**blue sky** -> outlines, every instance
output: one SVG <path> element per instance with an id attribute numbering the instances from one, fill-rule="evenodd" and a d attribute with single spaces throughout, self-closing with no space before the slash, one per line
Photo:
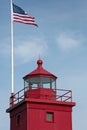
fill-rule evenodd
<path id="1" fill-rule="evenodd" d="M 40 55 L 44 63 L 44 68 L 51 72 L 57 76 L 58 76 L 57 85 L 58 88 L 71 89 L 73 92 L 73 100 L 78 104 L 73 109 L 73 130 L 83 130 L 87 129 L 87 100 L 86 102 L 87 96 L 87 57 L 87 1 L 85 0 L 48 0 L 43 1 L 39 0 L 38 1 L 34 0 L 30 1 L 24 0 L 14 0 L 15 4 L 21 7 L 31 15 L 35 17 L 36 21 L 39 26 L 38 28 L 34 26 L 21 24 L 19 23 L 14 23 L 14 40 L 15 62 L 15 92 L 23 88 L 23 82 L 22 77 L 33 70 L 37 67 L 36 61 L 37 61 Z M 0 61 L 1 59 L 0 66 L 0 77 L 1 81 L 0 88 L 0 130 L 5 130 L 3 129 L 10 130 L 9 118 L 9 114 L 5 112 L 9 105 L 9 99 L 11 91 L 11 53 L 10 30 L 10 1 L 1 0 L 0 5 L 0 31 L 1 29 L 0 38 Z"/>

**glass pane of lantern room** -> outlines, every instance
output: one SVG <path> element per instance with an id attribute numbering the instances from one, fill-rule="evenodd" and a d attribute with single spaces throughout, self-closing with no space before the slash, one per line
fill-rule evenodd
<path id="1" fill-rule="evenodd" d="M 38 86 L 39 78 L 37 77 L 35 78 L 31 78 L 29 79 L 29 83 L 32 87 L 32 89 L 39 87 Z"/>
<path id="2" fill-rule="evenodd" d="M 42 81 L 43 85 L 44 88 L 48 88 L 55 89 L 56 87 L 56 80 L 52 78 L 44 77 L 42 77 Z"/>
<path id="3" fill-rule="evenodd" d="M 56 80 L 53 80 L 52 83 L 52 89 L 56 89 Z"/>
<path id="4" fill-rule="evenodd" d="M 28 87 L 29 85 L 29 83 L 26 79 L 24 82 L 24 87 Z"/>
<path id="5" fill-rule="evenodd" d="M 41 81 L 42 79 L 43 88 L 50 88 L 50 78 L 46 77 L 42 77 Z"/>

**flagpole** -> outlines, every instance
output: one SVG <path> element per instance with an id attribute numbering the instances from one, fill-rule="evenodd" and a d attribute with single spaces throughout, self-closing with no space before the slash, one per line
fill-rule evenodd
<path id="1" fill-rule="evenodd" d="M 14 49 L 13 36 L 13 2 L 14 1 L 10 0 L 11 14 L 11 92 L 13 95 L 14 91 Z"/>

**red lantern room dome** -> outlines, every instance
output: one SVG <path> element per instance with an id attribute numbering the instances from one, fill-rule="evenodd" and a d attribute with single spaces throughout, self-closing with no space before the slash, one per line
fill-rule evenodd
<path id="1" fill-rule="evenodd" d="M 24 77 L 22 78 L 25 79 L 32 77 L 41 76 L 51 77 L 55 79 L 57 78 L 57 77 L 46 70 L 42 67 L 43 61 L 39 59 L 37 62 L 38 66 L 37 69 L 36 69 L 30 73 L 28 74 Z"/>
<path id="2" fill-rule="evenodd" d="M 44 83 L 46 87 L 47 86 L 49 87 L 47 88 L 52 87 L 53 87 L 52 83 L 53 84 L 55 84 L 54 87 L 56 85 L 55 81 L 56 82 L 57 77 L 43 68 L 42 66 L 43 62 L 40 58 L 37 62 L 38 65 L 37 68 L 25 76 L 23 77 L 25 84 L 25 86 L 35 85 L 34 88 L 35 86 L 40 87 L 44 87 Z"/>

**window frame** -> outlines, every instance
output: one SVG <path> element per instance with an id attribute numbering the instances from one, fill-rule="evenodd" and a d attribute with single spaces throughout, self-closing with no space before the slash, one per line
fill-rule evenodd
<path id="1" fill-rule="evenodd" d="M 46 112 L 46 118 L 45 116 L 46 122 L 53 123 L 54 121 L 54 112 L 50 111 L 48 111 Z M 51 119 L 47 119 L 50 118 L 50 117 L 47 117 L 47 116 L 51 116 L 51 118 Z M 50 115 L 47 115 L 48 114 Z"/>

